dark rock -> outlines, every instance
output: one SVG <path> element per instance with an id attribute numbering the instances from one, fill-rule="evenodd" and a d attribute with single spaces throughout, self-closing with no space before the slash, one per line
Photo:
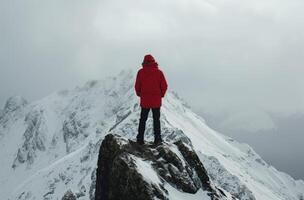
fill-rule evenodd
<path id="1" fill-rule="evenodd" d="M 180 141 L 175 142 L 175 143 L 185 159 L 190 166 L 191 168 L 195 169 L 196 172 L 201 182 L 204 189 L 207 190 L 211 190 L 210 185 L 210 181 L 206 170 L 203 165 L 199 159 L 197 155 L 194 151 L 189 149 L 183 142 L 179 140 Z"/>
<path id="2" fill-rule="evenodd" d="M 219 189 L 211 185 L 208 175 L 203 165 L 192 148 L 181 140 L 171 144 L 165 142 L 161 145 L 156 146 L 152 144 L 140 145 L 133 141 L 125 139 L 117 135 L 108 134 L 103 141 L 100 148 L 98 162 L 98 167 L 96 171 L 95 196 L 95 200 L 151 200 L 157 198 L 163 200 L 168 200 L 170 197 L 167 190 L 165 188 L 165 184 L 169 184 L 178 190 L 184 192 L 194 194 L 201 188 L 207 192 L 211 199 L 225 199 L 225 194 Z M 148 164 L 158 177 L 159 181 L 153 182 L 147 177 L 143 177 L 148 174 L 141 174 L 138 165 L 138 160 Z"/>
<path id="3" fill-rule="evenodd" d="M 70 190 L 68 190 L 64 195 L 62 198 L 62 200 L 76 200 L 77 199 L 73 192 Z"/>

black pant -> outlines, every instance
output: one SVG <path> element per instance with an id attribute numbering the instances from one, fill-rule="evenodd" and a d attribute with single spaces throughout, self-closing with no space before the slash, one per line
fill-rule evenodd
<path id="1" fill-rule="evenodd" d="M 141 140 L 145 139 L 144 138 L 145 127 L 148 116 L 150 109 L 151 108 L 141 108 L 141 112 L 140 117 L 138 131 L 137 139 Z M 153 123 L 154 133 L 155 138 L 160 138 L 161 136 L 160 119 L 160 108 L 152 108 L 153 119 Z"/>

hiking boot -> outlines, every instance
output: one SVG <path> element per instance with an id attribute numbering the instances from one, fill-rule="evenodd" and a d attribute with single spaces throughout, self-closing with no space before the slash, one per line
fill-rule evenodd
<path id="1" fill-rule="evenodd" d="M 154 141 L 154 145 L 158 145 L 162 143 L 163 141 L 161 137 L 155 137 Z"/>
<path id="2" fill-rule="evenodd" d="M 143 139 L 137 139 L 137 143 L 141 145 L 144 145 L 145 143 Z"/>

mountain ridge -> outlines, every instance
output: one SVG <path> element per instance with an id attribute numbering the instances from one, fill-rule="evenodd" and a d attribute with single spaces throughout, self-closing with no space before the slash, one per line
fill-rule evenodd
<path id="1" fill-rule="evenodd" d="M 0 158 L 5 164 L 0 169 L 0 199 L 52 199 L 61 198 L 68 190 L 72 190 L 78 199 L 94 199 L 94 187 L 92 187 L 96 170 L 99 147 L 105 135 L 109 133 L 114 133 L 130 139 L 135 138 L 139 116 L 139 109 L 138 100 L 134 92 L 134 71 L 127 70 L 119 73 L 117 77 L 109 77 L 101 81 L 89 81 L 82 87 L 77 87 L 71 91 L 63 90 L 52 94 L 40 100 L 31 103 L 23 104 L 19 97 L 14 101 L 16 105 L 7 113 L 5 107 L 0 118 L 0 143 L 1 147 Z M 165 141 L 174 141 L 180 139 L 191 142 L 200 159 L 206 166 L 208 173 L 215 184 L 241 199 L 293 199 L 297 200 L 303 197 L 304 184 L 302 180 L 295 181 L 292 177 L 271 167 L 248 145 L 240 143 L 209 128 L 201 117 L 192 112 L 188 105 L 174 93 L 169 91 L 163 102 L 161 121 L 163 134 Z M 151 118 L 147 123 L 146 140 L 153 141 Z M 28 181 L 22 184 L 24 180 Z"/>

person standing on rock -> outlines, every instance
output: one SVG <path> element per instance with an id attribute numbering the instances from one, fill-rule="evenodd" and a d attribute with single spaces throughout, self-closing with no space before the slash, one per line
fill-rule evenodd
<path id="1" fill-rule="evenodd" d="M 141 110 L 138 130 L 137 141 L 140 144 L 144 144 L 144 137 L 145 127 L 148 116 L 150 109 L 152 109 L 153 118 L 154 138 L 154 144 L 160 144 L 162 141 L 161 135 L 160 118 L 160 110 L 162 103 L 162 98 L 164 97 L 167 90 L 167 82 L 163 72 L 158 68 L 158 64 L 155 60 L 152 55 L 149 54 L 145 56 L 142 64 L 142 68 L 138 71 L 136 79 L 135 86 L 136 95 L 140 97 L 140 102 Z"/>

